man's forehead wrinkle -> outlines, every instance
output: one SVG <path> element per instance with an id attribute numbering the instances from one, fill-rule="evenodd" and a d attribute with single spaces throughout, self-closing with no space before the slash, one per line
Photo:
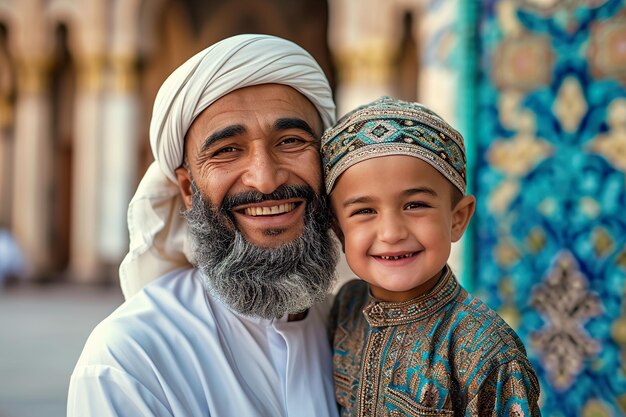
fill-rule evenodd
<path id="1" fill-rule="evenodd" d="M 231 125 L 214 132 L 207 137 L 202 144 L 200 150 L 200 154 L 208 149 L 215 143 L 222 140 L 245 134 L 246 130 L 245 126 L 239 124 L 235 125 Z"/>

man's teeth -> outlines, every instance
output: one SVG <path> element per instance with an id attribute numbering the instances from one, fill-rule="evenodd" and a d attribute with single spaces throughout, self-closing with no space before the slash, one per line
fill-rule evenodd
<path id="1" fill-rule="evenodd" d="M 244 210 L 246 215 L 255 216 L 260 216 L 281 214 L 286 213 L 291 211 L 295 208 L 296 204 L 294 203 L 286 203 L 278 205 L 269 207 L 249 207 Z"/>
<path id="2" fill-rule="evenodd" d="M 385 260 L 397 260 L 410 257 L 414 254 L 412 253 L 407 253 L 407 254 L 399 256 L 381 256 L 379 257 Z"/>

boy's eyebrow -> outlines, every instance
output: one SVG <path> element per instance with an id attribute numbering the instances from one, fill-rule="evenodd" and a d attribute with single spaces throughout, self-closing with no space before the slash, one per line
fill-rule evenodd
<path id="1" fill-rule="evenodd" d="M 245 126 L 237 124 L 238 125 L 231 125 L 217 131 L 208 136 L 203 143 L 200 150 L 200 154 L 204 152 L 208 149 L 215 143 L 221 140 L 244 134 L 246 130 Z"/>
<path id="2" fill-rule="evenodd" d="M 434 197 L 438 197 L 438 194 L 434 188 L 424 186 L 422 187 L 413 188 L 405 190 L 402 194 L 405 196 L 408 196 L 416 194 L 428 194 Z"/>
<path id="3" fill-rule="evenodd" d="M 366 196 L 358 196 L 344 201 L 342 205 L 344 208 L 357 204 L 364 204 L 373 201 L 373 198 Z"/>
<path id="4" fill-rule="evenodd" d="M 426 194 L 430 195 L 434 197 L 438 196 L 437 192 L 432 188 L 424 186 L 424 187 L 411 188 L 403 191 L 401 194 L 405 197 L 411 196 L 417 194 Z M 357 204 L 365 204 L 370 203 L 375 199 L 369 196 L 358 196 L 345 200 L 342 205 L 345 208 Z"/>
<path id="5" fill-rule="evenodd" d="M 277 131 L 284 130 L 293 129 L 297 129 L 302 130 L 306 132 L 311 136 L 315 138 L 316 134 L 311 127 L 305 120 L 298 118 L 279 118 L 274 122 L 273 129 Z"/>

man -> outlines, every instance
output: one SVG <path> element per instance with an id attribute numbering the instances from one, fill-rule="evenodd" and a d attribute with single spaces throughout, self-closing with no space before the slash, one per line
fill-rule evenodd
<path id="1" fill-rule="evenodd" d="M 155 100 L 150 138 L 155 160 L 142 181 L 128 211 L 131 248 L 120 269 L 121 284 L 127 301 L 92 331 L 70 381 L 67 416 L 335 416 L 330 349 L 326 336 L 324 311 L 318 306 L 332 285 L 336 253 L 328 234 L 327 206 L 322 193 L 321 166 L 318 153 L 320 133 L 334 122 L 334 106 L 326 77 L 312 57 L 296 44 L 267 35 L 239 35 L 219 42 L 188 60 L 165 81 Z"/>

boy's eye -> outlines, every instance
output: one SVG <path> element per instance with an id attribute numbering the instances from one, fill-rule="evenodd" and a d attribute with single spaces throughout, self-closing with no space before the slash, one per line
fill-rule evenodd
<path id="1" fill-rule="evenodd" d="M 431 207 L 430 205 L 424 202 L 409 202 L 405 207 L 406 209 L 411 210 Z"/>
<path id="2" fill-rule="evenodd" d="M 354 211 L 350 213 L 350 216 L 361 215 L 373 214 L 374 212 L 374 210 L 369 208 L 362 208 L 364 209 L 359 209 Z"/>

